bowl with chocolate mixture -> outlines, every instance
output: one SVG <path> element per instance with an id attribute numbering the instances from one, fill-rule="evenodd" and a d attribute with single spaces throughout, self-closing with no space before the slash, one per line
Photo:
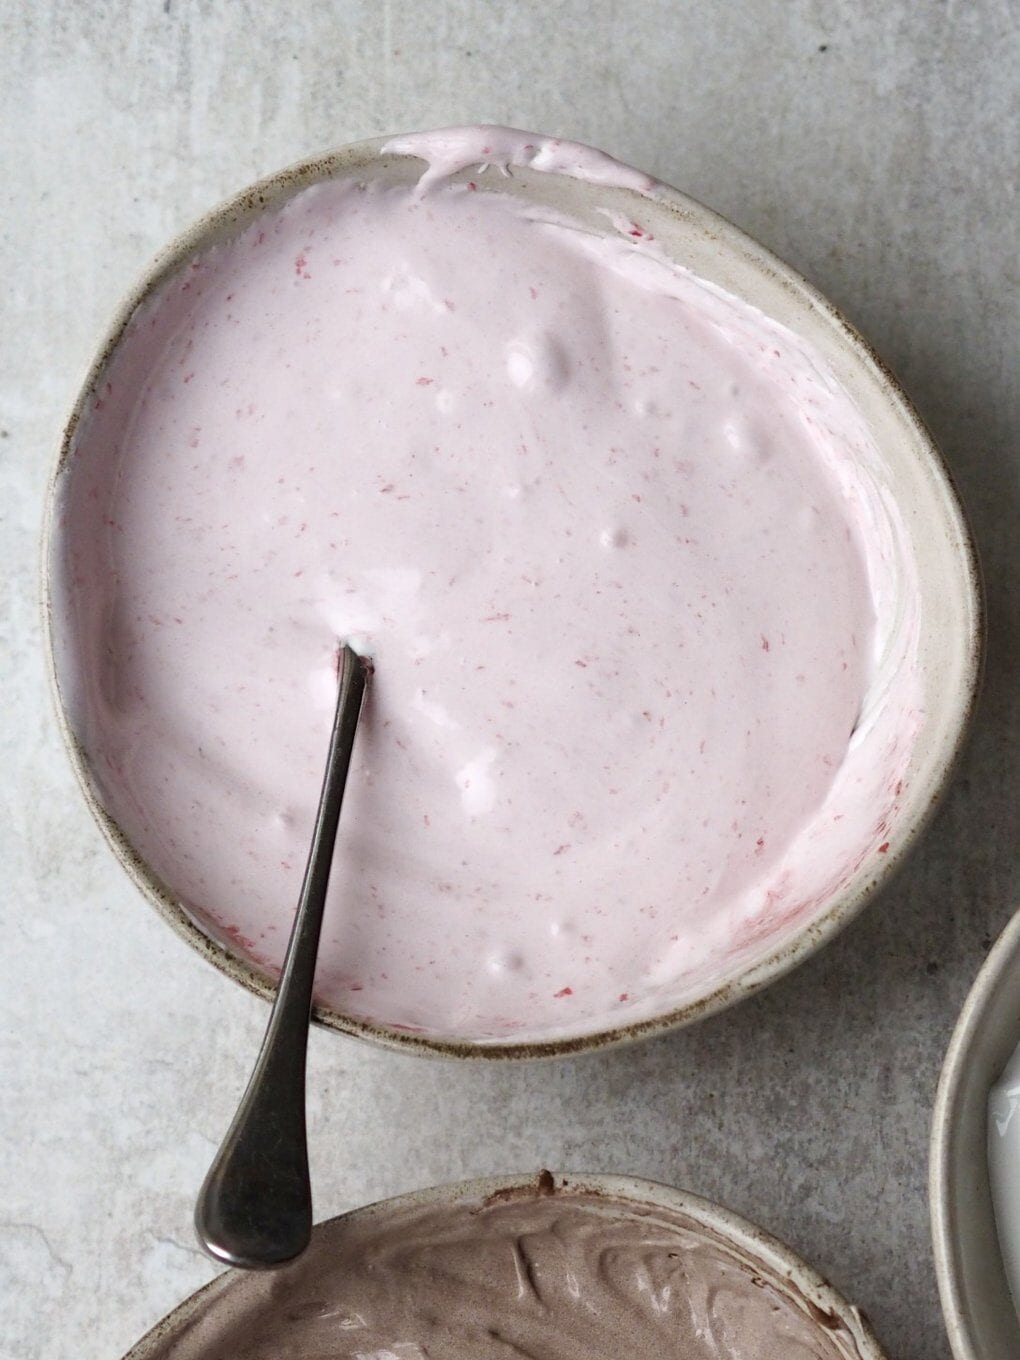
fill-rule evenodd
<path id="1" fill-rule="evenodd" d="M 534 1360 L 664 1360 L 885 1360 L 867 1321 L 824 1280 L 773 1238 L 728 1211 L 695 1196 L 625 1176 L 556 1176 L 544 1171 L 536 1178 L 491 1179 L 432 1189 L 353 1211 L 317 1227 L 308 1253 L 293 1265 L 272 1273 L 227 1272 L 179 1307 L 131 1351 L 126 1360 L 435 1360 L 508 1360 L 516 1355 Z"/>

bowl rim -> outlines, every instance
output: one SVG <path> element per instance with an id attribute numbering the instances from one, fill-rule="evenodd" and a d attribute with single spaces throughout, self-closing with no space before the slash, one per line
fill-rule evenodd
<path id="1" fill-rule="evenodd" d="M 960 1227 L 960 1203 L 955 1188 L 954 1168 L 959 1158 L 959 1118 L 975 1040 L 983 1031 L 988 1011 L 1001 992 L 1005 979 L 1020 966 L 1020 911 L 1014 913 L 982 963 L 958 1016 L 940 1073 L 930 1130 L 928 1183 L 931 1235 L 940 1303 L 955 1360 L 989 1360 L 989 1353 L 975 1324 L 976 1310 L 970 1305 L 965 1277 L 966 1242 Z"/>
<path id="2" fill-rule="evenodd" d="M 402 1209 L 533 1196 L 599 1196 L 615 1201 L 674 1212 L 687 1217 L 768 1267 L 773 1274 L 787 1281 L 822 1315 L 818 1320 L 827 1330 L 835 1317 L 856 1342 L 860 1360 L 888 1360 L 867 1316 L 844 1297 L 827 1279 L 778 1238 L 725 1206 L 696 1194 L 648 1179 L 620 1174 L 553 1173 L 545 1169 L 537 1174 L 507 1174 L 447 1183 L 372 1202 L 324 1220 L 316 1226 L 316 1232 L 346 1221 Z M 232 1284 L 250 1272 L 230 1267 L 189 1296 L 162 1318 L 125 1355 L 122 1360 L 151 1360 L 156 1346 L 168 1339 L 172 1341 L 208 1298 L 230 1291 Z"/>
<path id="3" fill-rule="evenodd" d="M 550 1058 L 605 1049 L 666 1033 L 716 1013 L 760 991 L 808 959 L 855 918 L 903 864 L 939 806 L 969 732 L 983 664 L 985 624 L 984 594 L 976 546 L 955 480 L 931 434 L 890 369 L 842 313 L 796 271 L 725 218 L 672 186 L 653 179 L 647 191 L 634 197 L 672 211 L 791 294 L 830 325 L 876 383 L 887 405 L 903 417 L 943 494 L 947 524 L 969 606 L 966 636 L 960 639 L 964 665 L 956 707 L 935 760 L 938 770 L 928 802 L 900 833 L 872 874 L 849 892 L 837 894 L 823 912 L 805 923 L 796 936 L 703 996 L 645 1019 L 545 1039 L 469 1040 L 431 1035 L 348 1015 L 333 1006 L 315 1003 L 311 1018 L 321 1026 L 395 1049 L 451 1059 L 522 1060 Z M 83 798 L 114 854 L 142 894 L 181 938 L 223 973 L 265 1001 L 275 997 L 275 981 L 205 932 L 138 854 L 99 799 L 83 748 L 72 730 L 57 679 L 51 564 L 59 477 L 73 453 L 78 426 L 135 309 L 196 250 L 249 215 L 321 181 L 352 173 L 383 154 L 418 159 L 411 153 L 393 151 L 388 144 L 400 140 L 400 133 L 350 143 L 293 163 L 232 194 L 181 231 L 153 256 L 119 305 L 94 354 L 67 417 L 47 484 L 41 544 L 41 603 L 46 671 L 58 723 Z"/>

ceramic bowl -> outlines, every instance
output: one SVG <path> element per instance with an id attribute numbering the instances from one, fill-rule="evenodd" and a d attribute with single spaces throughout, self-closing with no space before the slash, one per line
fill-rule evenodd
<path id="1" fill-rule="evenodd" d="M 652 1210 L 691 1227 L 738 1257 L 746 1267 L 780 1290 L 817 1325 L 819 1339 L 840 1336 L 846 1360 L 884 1360 L 884 1354 L 866 1319 L 816 1272 L 770 1235 L 720 1206 L 693 1195 L 642 1180 L 621 1176 L 554 1176 L 545 1171 L 537 1178 L 511 1177 L 487 1179 L 439 1187 L 361 1208 L 317 1226 L 306 1258 L 271 1274 L 229 1270 L 192 1296 L 153 1328 L 130 1352 L 125 1360 L 210 1360 L 235 1350 L 230 1341 L 235 1328 L 243 1332 L 246 1321 L 288 1310 L 298 1317 L 307 1308 L 324 1309 L 320 1292 L 311 1291 L 317 1302 L 309 1303 L 308 1271 L 318 1265 L 349 1227 L 387 1221 L 387 1216 L 418 1205 L 480 1207 L 487 1201 L 540 1193 L 564 1197 L 583 1195 Z"/>
<path id="2" fill-rule="evenodd" d="M 586 183 L 565 174 L 519 167 L 501 186 L 605 229 L 604 209 L 639 212 L 663 251 L 705 279 L 748 302 L 813 345 L 855 403 L 883 460 L 884 493 L 893 499 L 909 542 L 901 547 L 914 563 L 920 606 L 917 668 L 925 694 L 920 729 L 896 799 L 894 835 L 886 836 L 880 824 L 853 866 L 830 888 L 788 915 L 778 928 L 766 927 L 730 966 L 682 1003 L 663 1001 L 661 1011 L 632 1023 L 611 1020 L 544 1039 L 472 1042 L 420 1034 L 356 1018 L 328 1004 L 317 1005 L 314 1017 L 325 1026 L 400 1047 L 455 1057 L 503 1058 L 548 1056 L 619 1043 L 682 1025 L 734 1003 L 789 971 L 841 929 L 900 864 L 924 826 L 947 780 L 967 724 L 979 672 L 981 605 L 974 551 L 951 480 L 931 439 L 890 374 L 836 310 L 794 272 L 727 222 L 672 188 L 657 183 L 639 197 L 634 189 Z M 200 249 L 245 227 L 261 212 L 310 184 L 332 177 L 375 176 L 412 184 L 423 168 L 417 157 L 383 152 L 384 138 L 354 145 L 292 167 L 245 190 L 185 232 L 159 256 L 119 312 L 96 357 L 68 422 L 49 499 L 47 562 L 52 562 L 54 503 L 66 470 L 72 464 L 79 421 L 100 390 L 107 364 L 134 309 Z M 128 873 L 174 929 L 226 973 L 262 997 L 272 995 L 273 979 L 247 957 L 238 943 L 190 913 L 136 852 L 103 806 L 96 777 L 69 721 L 60 677 L 51 666 L 65 738 L 88 805 Z M 49 577 L 44 592 L 51 650 L 56 643 Z"/>
<path id="3" fill-rule="evenodd" d="M 1020 1326 L 1005 1277 L 993 1213 L 987 1159 L 987 1104 L 989 1093 L 1020 1040 L 1020 912 L 1011 921 L 987 957 L 964 1004 L 946 1056 L 936 1098 L 931 1139 L 930 1190 L 933 1239 L 940 1296 L 953 1352 L 957 1360 L 1014 1360 L 1020 1353 Z"/>

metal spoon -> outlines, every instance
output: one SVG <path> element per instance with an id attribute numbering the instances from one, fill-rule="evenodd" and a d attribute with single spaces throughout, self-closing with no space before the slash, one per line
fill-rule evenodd
<path id="1" fill-rule="evenodd" d="M 271 1015 L 255 1068 L 233 1121 L 202 1186 L 195 1212 L 196 1235 L 207 1252 L 222 1263 L 253 1269 L 277 1267 L 297 1257 L 308 1246 L 313 1222 L 306 1136 L 305 1093 L 306 1050 L 318 945 L 336 834 L 362 702 L 371 665 L 345 644 L 341 651 L 339 692 L 315 827 L 295 918 Z"/>

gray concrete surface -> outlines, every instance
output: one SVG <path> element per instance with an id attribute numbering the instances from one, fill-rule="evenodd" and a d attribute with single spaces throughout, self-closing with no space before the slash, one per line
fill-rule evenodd
<path id="1" fill-rule="evenodd" d="M 586 0 L 256 4 L 255 0 L 4 0 L 0 5 L 3 323 L 0 332 L 1 717 L 0 1356 L 115 1358 L 170 1306 L 213 1273 L 191 1241 L 191 1202 L 257 1045 L 266 1012 L 178 942 L 140 900 L 102 844 L 77 795 L 49 711 L 37 626 L 37 540 L 44 483 L 63 411 L 117 298 L 157 246 L 222 195 L 302 154 L 365 135 L 464 121 L 502 121 L 591 141 L 689 191 L 758 236 L 837 301 L 900 373 L 955 469 L 977 529 L 988 578 L 992 648 L 976 734 L 949 800 L 906 874 L 837 944 L 759 999 L 690 1031 L 623 1053 L 528 1068 L 450 1068 L 315 1034 L 311 1054 L 311 1134 L 319 1216 L 411 1187 L 479 1173 L 538 1167 L 632 1171 L 712 1195 L 776 1231 L 868 1311 L 895 1358 L 941 1360 L 948 1355 L 934 1286 L 925 1196 L 927 1130 L 937 1072 L 954 1017 L 985 950 L 1020 897 L 1017 632 L 1020 621 L 1020 10 L 1008 0 L 749 0 L 720 4 Z"/>

